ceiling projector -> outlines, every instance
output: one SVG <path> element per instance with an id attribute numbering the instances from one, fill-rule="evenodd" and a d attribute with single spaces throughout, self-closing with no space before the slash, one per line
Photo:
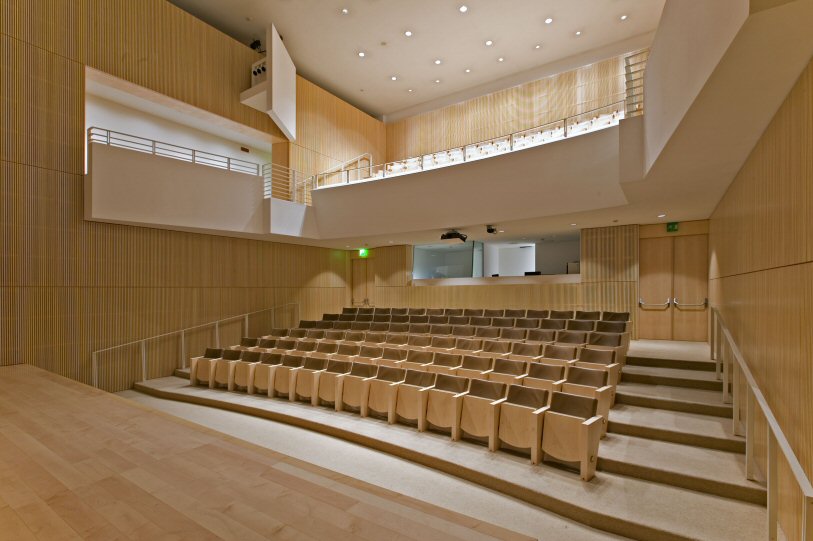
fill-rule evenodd
<path id="1" fill-rule="evenodd" d="M 463 234 L 456 230 L 449 230 L 441 235 L 440 239 L 443 240 L 458 239 L 465 243 L 468 235 Z"/>

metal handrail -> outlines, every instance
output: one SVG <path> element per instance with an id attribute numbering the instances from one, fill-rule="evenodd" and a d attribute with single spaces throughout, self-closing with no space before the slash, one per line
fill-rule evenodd
<path id="1" fill-rule="evenodd" d="M 768 424 L 767 445 L 767 485 L 768 538 L 772 540 L 777 539 L 778 519 L 778 510 L 777 506 L 779 497 L 777 454 L 780 450 L 785 458 L 802 494 L 802 541 L 813 541 L 813 487 L 774 414 L 757 383 L 741 352 L 717 308 L 711 307 L 711 347 L 712 359 L 718 363 L 718 374 L 722 369 L 724 402 L 729 396 L 729 388 L 733 389 L 730 399 L 733 404 L 733 415 L 734 433 L 740 436 L 740 406 L 741 402 L 739 378 L 744 377 L 747 384 L 745 400 L 746 478 L 750 480 L 756 480 L 755 470 L 756 464 L 754 453 L 755 420 L 754 404 L 759 406 Z M 731 369 L 735 367 L 739 370 L 731 375 Z"/>
<path id="2" fill-rule="evenodd" d="M 702 303 L 692 304 L 680 304 L 677 298 L 673 298 L 673 303 L 675 307 L 693 308 L 697 308 L 701 307 L 706 308 L 708 307 L 708 298 L 705 298 Z"/>
<path id="3" fill-rule="evenodd" d="M 649 304 L 644 302 L 643 298 L 639 298 L 638 304 L 640 308 L 646 309 L 647 308 L 668 308 L 672 302 L 672 298 L 667 298 L 666 302 L 662 304 Z"/>
<path id="4" fill-rule="evenodd" d="M 150 154 L 213 167 L 246 174 L 260 175 L 261 165 L 257 163 L 181 146 L 94 126 L 87 129 L 88 142 L 127 149 Z"/>
<path id="5" fill-rule="evenodd" d="M 271 312 L 272 322 L 272 328 L 276 326 L 275 315 L 277 310 L 291 306 L 296 306 L 296 321 L 299 322 L 300 310 L 298 302 L 292 302 L 257 311 L 250 312 L 213 321 L 182 329 L 160 334 L 94 351 L 91 356 L 92 385 L 98 389 L 98 354 L 109 351 L 139 344 L 141 349 L 142 381 L 147 381 L 147 371 L 146 342 L 172 336 L 180 335 L 181 343 L 180 364 L 182 369 L 186 367 L 186 333 L 190 331 L 215 326 L 215 346 L 220 348 L 220 324 L 243 319 L 243 333 L 248 335 L 249 317 L 261 313 Z"/>
<path id="6" fill-rule="evenodd" d="M 515 151 L 514 144 L 517 137 L 526 137 L 529 132 L 543 133 L 549 127 L 561 132 L 561 136 L 555 138 L 550 141 L 568 137 L 573 132 L 572 127 L 578 125 L 577 119 L 615 107 L 616 111 L 606 114 L 614 120 L 624 119 L 624 108 L 625 100 L 619 100 L 603 106 L 592 109 L 554 121 L 507 134 L 470 143 L 460 146 L 437 151 L 419 156 L 410 157 L 399 160 L 356 169 L 345 169 L 344 172 L 379 169 L 383 172 L 381 178 L 385 178 L 392 175 L 400 175 L 406 172 L 415 172 L 442 167 L 446 164 L 429 167 L 424 163 L 429 159 L 445 154 L 462 153 L 462 160 L 449 164 L 462 163 L 484 157 L 491 157 L 491 155 L 474 158 L 467 157 L 467 152 L 470 148 L 479 149 L 481 145 L 491 144 L 502 145 L 508 147 L 492 155 Z M 420 166 L 413 171 L 404 171 L 403 167 L 409 162 L 414 163 L 420 162 Z M 325 177 L 321 173 L 309 177 L 314 180 L 314 189 L 321 188 L 319 179 Z M 388 171 L 388 167 L 396 165 L 402 166 L 402 171 Z M 340 184 L 349 184 L 346 180 Z M 598 119 L 598 115 L 590 121 Z M 350 178 L 348 173 L 344 179 Z M 607 127 L 615 124 L 610 123 Z"/>

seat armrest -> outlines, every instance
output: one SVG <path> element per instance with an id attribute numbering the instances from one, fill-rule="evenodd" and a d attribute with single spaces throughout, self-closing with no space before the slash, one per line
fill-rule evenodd
<path id="1" fill-rule="evenodd" d="M 538 416 L 543 414 L 550 409 L 550 406 L 544 406 L 534 411 L 533 410 L 532 415 Z"/>
<path id="2" fill-rule="evenodd" d="M 466 392 L 459 393 L 452 396 L 453 399 L 458 399 L 468 394 L 468 391 L 464 391 Z"/>
<path id="3" fill-rule="evenodd" d="M 582 425 L 585 426 L 589 427 L 596 424 L 601 425 L 603 419 L 601 415 L 597 415 L 583 422 Z"/>
<path id="4" fill-rule="evenodd" d="M 501 404 L 507 400 L 507 398 L 501 398 L 503 399 L 499 399 L 492 402 L 489 404 L 492 406 L 500 405 Z"/>

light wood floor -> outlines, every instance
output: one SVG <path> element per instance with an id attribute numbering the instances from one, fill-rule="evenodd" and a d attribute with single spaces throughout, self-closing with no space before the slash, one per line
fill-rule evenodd
<path id="1" fill-rule="evenodd" d="M 0 539 L 232 539 L 468 539 L 530 539 L 520 534 L 395 493 L 219 433 L 29 366 L 0 367 Z"/>

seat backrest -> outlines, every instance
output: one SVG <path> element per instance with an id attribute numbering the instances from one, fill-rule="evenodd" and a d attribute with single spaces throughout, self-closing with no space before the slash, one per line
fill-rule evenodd
<path id="1" fill-rule="evenodd" d="M 389 344 L 398 345 L 406 344 L 408 340 L 408 335 L 401 333 L 388 333 L 386 337 L 385 343 Z"/>
<path id="2" fill-rule="evenodd" d="M 300 320 L 298 326 L 299 329 L 307 329 L 314 328 L 317 322 L 318 321 L 312 320 Z"/>
<path id="3" fill-rule="evenodd" d="M 598 345 L 612 347 L 617 347 L 622 345 L 623 341 L 622 334 L 614 333 L 592 332 L 589 336 L 588 344 L 593 345 Z"/>
<path id="4" fill-rule="evenodd" d="M 269 332 L 269 336 L 274 337 L 284 337 L 288 335 L 289 329 L 285 328 L 274 328 Z"/>
<path id="5" fill-rule="evenodd" d="M 301 367 L 304 363 L 304 358 L 296 355 L 284 354 L 282 360 L 282 366 L 291 367 Z"/>
<path id="6" fill-rule="evenodd" d="M 348 330 L 352 327 L 352 322 L 348 321 L 337 321 L 339 322 L 334 322 L 333 330 Z"/>
<path id="7" fill-rule="evenodd" d="M 400 361 L 405 359 L 407 355 L 407 350 L 402 349 L 398 348 L 383 347 L 382 358 L 385 359 L 395 361 Z"/>
<path id="8" fill-rule="evenodd" d="M 510 385 L 508 390 L 506 403 L 516 404 L 534 409 L 538 409 L 547 405 L 548 401 L 548 391 L 534 388 L 517 385 Z"/>
<path id="9" fill-rule="evenodd" d="M 371 323 L 367 322 L 354 321 L 353 323 L 352 321 L 350 328 L 355 331 L 366 331 L 370 329 L 370 327 Z"/>
<path id="10" fill-rule="evenodd" d="M 329 354 L 337 353 L 339 345 L 337 343 L 329 342 L 321 342 L 318 343 L 315 351 L 320 353 Z"/>
<path id="11" fill-rule="evenodd" d="M 575 319 L 571 320 L 567 320 L 566 327 L 567 330 L 580 331 L 593 331 L 595 326 L 596 322 L 592 320 L 584 320 Z"/>
<path id="12" fill-rule="evenodd" d="M 407 370 L 404 383 L 408 385 L 412 385 L 418 387 L 428 387 L 434 385 L 436 374 L 431 372 L 427 372 L 415 370 Z"/>
<path id="13" fill-rule="evenodd" d="M 579 320 L 593 320 L 593 321 L 601 319 L 601 311 L 576 311 L 574 319 Z"/>
<path id="14" fill-rule="evenodd" d="M 489 353 L 500 354 L 504 354 L 509 353 L 512 343 L 510 342 L 505 342 L 497 340 L 483 340 L 483 351 Z"/>
<path id="15" fill-rule="evenodd" d="M 458 338 L 455 342 L 455 349 L 461 350 L 472 351 L 480 350 L 482 346 L 482 340 L 478 339 Z"/>
<path id="16" fill-rule="evenodd" d="M 573 319 L 574 315 L 574 310 L 551 310 L 548 317 L 551 319 Z"/>
<path id="17" fill-rule="evenodd" d="M 476 327 L 475 336 L 482 338 L 498 338 L 500 334 L 500 329 L 492 327 Z"/>
<path id="18" fill-rule="evenodd" d="M 515 321 L 515 327 L 519 328 L 532 329 L 536 329 L 539 327 L 540 321 L 539 319 L 521 318 L 516 318 Z"/>
<path id="19" fill-rule="evenodd" d="M 426 313 L 426 309 L 424 308 L 409 308 L 407 314 L 411 316 L 416 315 L 425 315 Z"/>
<path id="20" fill-rule="evenodd" d="M 373 307 L 359 307 L 357 313 L 357 314 L 362 315 L 371 315 L 375 312 Z"/>
<path id="21" fill-rule="evenodd" d="M 444 309 L 442 308 L 428 308 L 426 311 L 426 315 L 433 316 L 443 316 L 444 314 Z"/>
<path id="22" fill-rule="evenodd" d="M 432 347 L 449 349 L 454 347 L 456 338 L 452 336 L 432 336 L 430 344 Z"/>
<path id="23" fill-rule="evenodd" d="M 298 342 L 294 339 L 290 339 L 286 338 L 287 339 L 283 339 L 277 340 L 276 347 L 277 349 L 288 350 L 292 350 L 296 348 Z"/>
<path id="24" fill-rule="evenodd" d="M 359 353 L 359 357 L 372 358 L 379 358 L 383 353 L 383 348 L 378 346 L 362 346 Z"/>
<path id="25" fill-rule="evenodd" d="M 435 383 L 435 389 L 455 393 L 461 393 L 467 391 L 469 384 L 469 379 L 467 378 L 460 377 L 443 374 L 438 374 Z"/>
<path id="26" fill-rule="evenodd" d="M 408 313 L 408 309 L 406 308 L 391 308 L 389 312 L 393 315 L 407 315 Z"/>
<path id="27" fill-rule="evenodd" d="M 262 348 L 271 348 L 275 347 L 277 340 L 278 339 L 261 339 L 259 342 L 258 346 Z"/>
<path id="28" fill-rule="evenodd" d="M 370 324 L 370 331 L 387 333 L 389 330 L 391 324 L 384 322 L 374 322 Z"/>
<path id="29" fill-rule="evenodd" d="M 344 307 L 342 310 L 342 314 L 355 314 L 359 311 L 357 307 Z"/>
<path id="30" fill-rule="evenodd" d="M 615 321 L 628 322 L 630 318 L 630 312 L 615 312 L 605 311 L 602 315 L 602 320 L 609 321 Z"/>
<path id="31" fill-rule="evenodd" d="M 461 356 L 457 354 L 436 352 L 434 355 L 433 360 L 434 364 L 442 366 L 447 366 L 452 367 L 461 365 Z"/>
<path id="32" fill-rule="evenodd" d="M 597 321 L 595 327 L 595 331 L 599 332 L 622 333 L 626 332 L 627 328 L 627 323 L 620 321 L 605 321 Z"/>
<path id="33" fill-rule="evenodd" d="M 327 360 L 318 358 L 309 358 L 311 357 L 305 359 L 303 367 L 304 369 L 314 371 L 323 370 L 327 365 Z"/>
<path id="34" fill-rule="evenodd" d="M 376 313 L 373 317 L 373 321 L 376 322 L 390 322 L 392 316 L 388 313 L 384 314 L 385 313 L 378 314 L 380 313 Z"/>
<path id="35" fill-rule="evenodd" d="M 485 357 L 470 355 L 464 355 L 462 358 L 462 368 L 471 370 L 482 371 L 490 370 L 493 365 L 494 359 L 490 357 Z"/>
<path id="36" fill-rule="evenodd" d="M 376 375 L 376 379 L 381 380 L 392 382 L 397 382 L 404 381 L 406 374 L 406 370 L 399 368 L 390 367 L 384 366 L 380 366 Z"/>
<path id="37" fill-rule="evenodd" d="M 344 340 L 345 338 L 346 332 L 342 330 L 330 330 L 325 332 L 324 338 L 328 340 Z"/>
<path id="38" fill-rule="evenodd" d="M 449 316 L 462 316 L 463 314 L 463 309 L 455 308 L 446 308 L 444 311 L 444 315 Z"/>
<path id="39" fill-rule="evenodd" d="M 444 315 L 429 315 L 429 321 L 430 325 L 446 325 L 449 321 L 449 317 Z"/>
<path id="40" fill-rule="evenodd" d="M 260 352 L 254 351 L 242 351 L 240 356 L 240 360 L 246 362 L 259 362 L 260 358 Z"/>
<path id="41" fill-rule="evenodd" d="M 240 342 L 240 346 L 247 347 L 256 347 L 258 343 L 259 339 L 258 338 L 244 337 L 242 337 Z"/>
<path id="42" fill-rule="evenodd" d="M 559 331 L 557 334 L 556 341 L 561 343 L 572 344 L 583 344 L 587 343 L 588 333 L 583 331 Z"/>
<path id="43" fill-rule="evenodd" d="M 459 325 L 457 326 L 453 326 L 451 332 L 451 336 L 463 336 L 465 337 L 474 336 L 476 328 L 468 325 Z"/>
<path id="44" fill-rule="evenodd" d="M 308 329 L 304 328 L 298 328 L 296 329 L 290 329 L 288 333 L 287 338 L 303 338 L 307 335 Z"/>
<path id="45" fill-rule="evenodd" d="M 379 365 L 360 363 L 353 363 L 352 367 L 350 371 L 350 375 L 363 378 L 367 378 L 376 376 Z"/>
<path id="46" fill-rule="evenodd" d="M 607 385 L 609 373 L 605 370 L 601 370 L 582 368 L 573 366 L 569 368 L 566 379 L 568 383 L 570 383 L 598 388 Z"/>
<path id="47" fill-rule="evenodd" d="M 315 329 L 325 330 L 329 329 L 333 329 L 334 327 L 335 322 L 331 321 L 323 320 L 324 321 L 320 321 L 316 322 Z"/>
<path id="48" fill-rule="evenodd" d="M 374 310 L 374 315 L 378 315 L 382 314 L 385 315 L 389 315 L 391 312 L 391 308 L 379 307 L 375 307 Z"/>
<path id="49" fill-rule="evenodd" d="M 578 355 L 578 361 L 607 365 L 614 363 L 616 351 L 611 349 L 595 349 L 588 346 L 581 350 Z"/>
<path id="50" fill-rule="evenodd" d="M 341 314 L 339 317 L 339 322 L 350 322 L 355 321 L 356 315 L 357 314 Z"/>
<path id="51" fill-rule="evenodd" d="M 429 351 L 417 350 L 406 350 L 406 361 L 411 363 L 426 364 L 431 363 L 433 359 L 433 353 Z"/>
<path id="52" fill-rule="evenodd" d="M 409 330 L 409 324 L 405 322 L 403 323 L 391 323 L 389 328 L 389 332 L 403 333 L 407 333 Z"/>
<path id="53" fill-rule="evenodd" d="M 297 351 L 309 352 L 315 350 L 317 342 L 308 340 L 302 340 L 297 343 L 296 350 Z"/>
<path id="54" fill-rule="evenodd" d="M 283 355 L 280 353 L 262 353 L 260 357 L 260 361 L 262 364 L 277 365 L 281 364 Z"/>
<path id="55" fill-rule="evenodd" d="M 373 320 L 374 315 L 372 314 L 361 314 L 361 313 L 356 316 L 356 322 L 362 322 L 371 323 Z"/>
<path id="56" fill-rule="evenodd" d="M 526 339 L 530 341 L 547 342 L 551 342 L 555 341 L 556 334 L 556 330 L 530 329 L 527 334 Z"/>
<path id="57" fill-rule="evenodd" d="M 473 396 L 493 400 L 497 400 L 503 398 L 505 395 L 507 385 L 502 383 L 478 379 L 472 379 L 469 389 L 469 396 Z"/>
<path id="58" fill-rule="evenodd" d="M 420 324 L 416 324 L 410 323 L 408 332 L 412 334 L 428 334 L 430 330 L 430 326 L 426 323 Z"/>
<path id="59" fill-rule="evenodd" d="M 463 314 L 465 316 L 482 316 L 484 311 L 483 309 L 464 309 Z"/>
<path id="60" fill-rule="evenodd" d="M 558 392 L 553 392 L 550 405 L 550 411 L 578 417 L 586 420 L 596 415 L 598 403 L 596 399 L 582 396 Z"/>
<path id="61" fill-rule="evenodd" d="M 529 318 L 538 319 L 544 319 L 548 318 L 550 313 L 549 310 L 544 310 L 528 309 L 525 317 Z"/>
<path id="62" fill-rule="evenodd" d="M 557 330 L 561 330 L 565 329 L 566 325 L 566 320 L 562 319 L 540 319 L 540 329 Z"/>
<path id="63" fill-rule="evenodd" d="M 430 324 L 430 334 L 437 335 L 446 335 L 451 333 L 452 326 L 447 324 Z"/>
<path id="64" fill-rule="evenodd" d="M 334 321 L 334 322 L 339 320 L 340 314 L 336 314 L 324 313 L 322 319 L 322 320 L 327 321 Z"/>
<path id="65" fill-rule="evenodd" d="M 495 327 L 499 327 L 503 328 L 508 327 L 514 327 L 514 318 L 502 317 L 493 317 L 491 323 L 491 325 Z"/>
<path id="66" fill-rule="evenodd" d="M 360 350 L 360 346 L 357 344 L 351 344 L 343 343 L 339 345 L 337 353 L 341 355 L 354 356 L 359 354 Z"/>
<path id="67" fill-rule="evenodd" d="M 349 331 L 345 333 L 345 340 L 352 342 L 360 342 L 364 340 L 366 332 L 360 331 Z"/>
<path id="68" fill-rule="evenodd" d="M 543 363 L 534 362 L 529 364 L 528 377 L 536 379 L 555 381 L 560 381 L 564 379 L 565 371 L 565 366 L 559 365 L 551 365 Z"/>
<path id="69" fill-rule="evenodd" d="M 533 357 L 538 357 L 542 355 L 543 344 L 533 344 L 517 342 L 513 344 L 511 349 L 511 353 L 515 355 L 519 355 Z"/>
<path id="70" fill-rule="evenodd" d="M 497 373 L 513 375 L 521 375 L 526 373 L 527 367 L 527 363 L 523 361 L 499 358 L 494 359 L 494 367 L 493 371 Z"/>
<path id="71" fill-rule="evenodd" d="M 218 348 L 206 348 L 204 353 L 203 358 L 212 359 L 221 358 L 222 354 L 223 354 L 223 350 Z"/>
<path id="72" fill-rule="evenodd" d="M 484 309 L 483 312 L 483 316 L 495 318 L 496 317 L 503 317 L 506 310 L 502 309 Z"/>
<path id="73" fill-rule="evenodd" d="M 319 340 L 325 338 L 325 332 L 327 331 L 312 329 L 314 330 L 309 330 L 306 335 L 306 338 Z"/>
<path id="74" fill-rule="evenodd" d="M 506 327 L 501 329 L 500 338 L 507 340 L 524 340 L 528 330 L 519 328 Z"/>
<path id="75" fill-rule="evenodd" d="M 408 323 L 409 321 L 409 316 L 405 314 L 392 314 L 390 320 L 391 324 L 394 323 Z"/>
<path id="76" fill-rule="evenodd" d="M 222 358 L 226 360 L 236 360 L 240 359 L 241 354 L 242 350 L 225 349 L 222 353 Z"/>
<path id="77" fill-rule="evenodd" d="M 371 331 L 366 333 L 365 334 L 364 342 L 377 343 L 375 344 L 386 342 L 386 333 L 380 332 L 375 332 Z"/>
<path id="78" fill-rule="evenodd" d="M 342 373 L 347 373 L 351 370 L 352 363 L 348 361 L 333 360 L 329 360 L 327 365 L 326 372 L 341 374 Z"/>
<path id="79" fill-rule="evenodd" d="M 409 318 L 409 323 L 412 324 L 428 324 L 429 320 L 429 316 L 425 315 L 410 315 Z"/>
<path id="80" fill-rule="evenodd" d="M 474 316 L 470 318 L 470 325 L 477 326 L 481 326 L 486 327 L 491 325 L 491 319 L 493 318 L 487 317 Z"/>
<path id="81" fill-rule="evenodd" d="M 408 335 L 407 342 L 408 346 L 421 347 L 429 346 L 431 341 L 432 336 L 426 335 Z"/>
<path id="82" fill-rule="evenodd" d="M 470 316 L 457 315 L 459 316 L 449 316 L 449 324 L 454 325 L 463 325 L 468 326 L 470 321 Z"/>
<path id="83" fill-rule="evenodd" d="M 552 359 L 565 360 L 575 360 L 576 358 L 578 348 L 575 346 L 569 346 L 553 344 L 549 344 L 544 346 L 543 355 L 544 357 Z"/>
<path id="84" fill-rule="evenodd" d="M 520 318 L 526 318 L 526 309 L 507 309 L 503 312 L 505 317 Z"/>

